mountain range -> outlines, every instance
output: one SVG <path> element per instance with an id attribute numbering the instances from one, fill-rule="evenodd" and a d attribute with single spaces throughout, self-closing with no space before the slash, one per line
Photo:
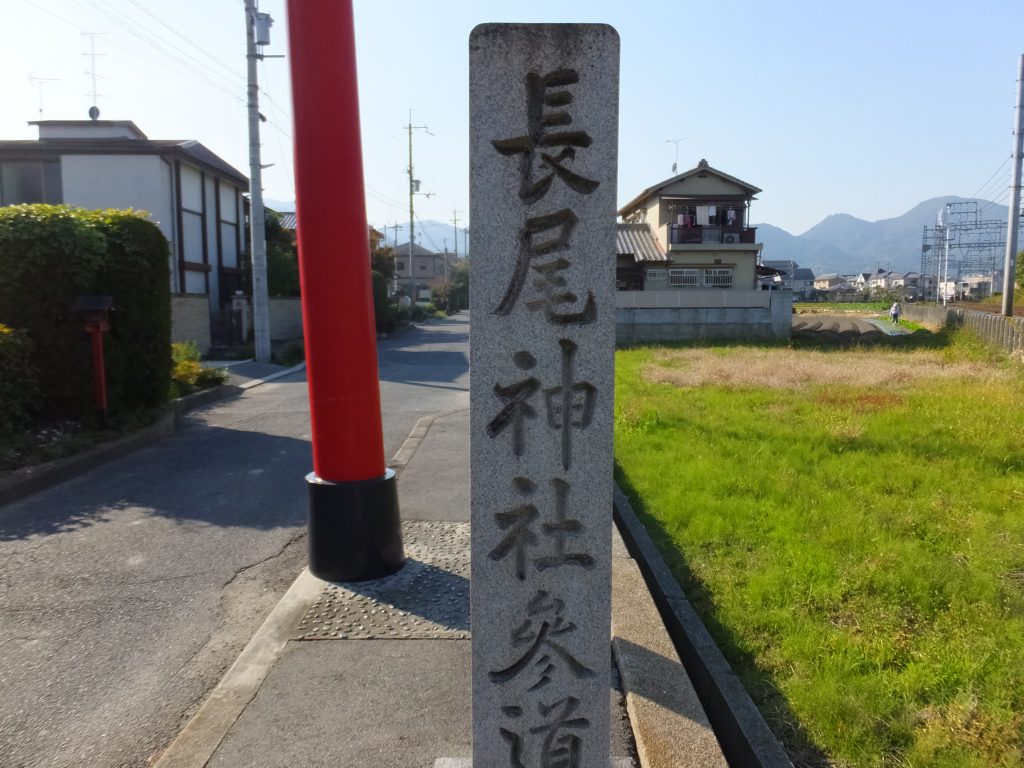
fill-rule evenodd
<path id="1" fill-rule="evenodd" d="M 920 270 L 923 227 L 935 227 L 939 213 L 948 202 L 977 202 L 982 219 L 1006 222 L 1008 211 L 1006 206 L 979 199 L 946 196 L 927 199 L 899 217 L 869 222 L 844 213 L 830 215 L 801 235 L 795 236 L 778 227 L 766 223 L 757 224 L 757 241 L 764 244 L 762 259 L 770 261 L 793 260 L 803 267 L 812 269 L 816 275 L 831 273 L 851 274 L 859 272 L 873 272 L 880 268 L 900 272 Z"/>
<path id="2" fill-rule="evenodd" d="M 936 226 L 938 213 L 950 202 L 977 202 L 982 219 L 1006 222 L 1008 210 L 1006 206 L 981 199 L 944 196 L 923 201 L 901 216 L 875 221 L 867 221 L 845 213 L 831 214 L 801 235 L 793 235 L 785 230 L 767 223 L 757 223 L 757 241 L 763 244 L 762 259 L 769 261 L 793 260 L 802 267 L 809 268 L 817 275 L 829 273 L 853 274 L 859 272 L 873 272 L 880 268 L 900 272 L 920 270 L 923 228 Z M 456 231 L 451 224 L 426 219 L 416 224 L 416 242 L 433 252 L 456 251 L 463 256 L 470 244 L 468 228 L 458 228 L 458 244 L 455 248 Z M 394 226 L 376 226 L 385 236 L 388 245 L 408 243 L 408 225 L 399 224 L 396 231 Z M 294 202 L 267 200 L 267 205 L 281 211 L 294 209 Z"/>

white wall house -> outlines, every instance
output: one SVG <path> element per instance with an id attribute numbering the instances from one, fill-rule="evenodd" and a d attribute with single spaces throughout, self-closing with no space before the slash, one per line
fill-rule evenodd
<path id="1" fill-rule="evenodd" d="M 64 204 L 91 209 L 128 208 L 146 211 L 170 242 L 170 289 L 173 293 L 205 296 L 211 314 L 230 308 L 230 298 L 235 290 L 243 288 L 242 255 L 246 249 L 246 203 L 242 196 L 249 191 L 247 178 L 199 142 L 188 140 L 151 140 L 131 121 L 88 120 L 84 121 L 36 121 L 40 138 L 35 141 L 0 141 L 0 205 L 27 203 Z"/>
<path id="2" fill-rule="evenodd" d="M 791 324 L 792 291 L 762 291 L 758 277 L 776 270 L 765 270 L 759 262 L 763 244 L 756 242 L 756 228 L 750 225 L 749 206 L 761 189 L 710 166 L 704 159 L 694 168 L 645 189 L 617 212 L 623 221 L 618 225 L 616 295 L 618 340 L 625 342 L 700 338 L 789 337 Z"/>

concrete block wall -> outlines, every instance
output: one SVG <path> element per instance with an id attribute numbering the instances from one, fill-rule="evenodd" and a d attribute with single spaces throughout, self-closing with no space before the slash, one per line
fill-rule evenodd
<path id="1" fill-rule="evenodd" d="M 647 342 L 739 339 L 784 339 L 790 337 L 792 324 L 792 291 L 772 291 L 768 307 L 620 307 L 616 309 L 616 340 L 618 344 L 630 344 Z"/>
<path id="2" fill-rule="evenodd" d="M 301 307 L 301 299 L 295 298 L 271 297 L 269 303 L 270 336 L 272 340 L 289 340 L 303 338 L 303 331 Z"/>
<path id="3" fill-rule="evenodd" d="M 203 294 L 177 294 L 171 296 L 171 342 L 195 341 L 201 354 L 206 354 L 211 346 L 209 298 Z"/>

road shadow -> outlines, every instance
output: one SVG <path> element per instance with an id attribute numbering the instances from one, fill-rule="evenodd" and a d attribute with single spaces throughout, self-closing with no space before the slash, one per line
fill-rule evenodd
<path id="1" fill-rule="evenodd" d="M 68 532 L 107 522 L 128 509 L 182 523 L 264 530 L 305 525 L 308 490 L 304 478 L 311 469 L 311 450 L 309 441 L 290 437 L 197 424 L 191 424 L 180 432 L 156 444 L 99 467 L 83 475 L 0 508 L 0 542 Z"/>

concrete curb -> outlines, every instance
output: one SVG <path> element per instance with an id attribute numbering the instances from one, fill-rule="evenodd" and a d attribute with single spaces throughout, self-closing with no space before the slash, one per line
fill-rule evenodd
<path id="1" fill-rule="evenodd" d="M 203 768 L 213 755 L 237 719 L 255 695 L 287 644 L 295 627 L 318 595 L 324 583 L 304 569 L 258 630 L 194 716 L 189 721 L 155 764 L 154 768 Z"/>
<path id="2" fill-rule="evenodd" d="M 247 390 L 265 383 L 271 382 L 297 372 L 306 368 L 306 363 L 304 361 L 296 365 L 282 371 L 275 373 L 263 378 L 256 379 L 237 386 L 242 390 Z"/>
<path id="3" fill-rule="evenodd" d="M 686 669 L 731 768 L 793 768 L 791 761 L 738 678 L 702 623 L 635 513 L 627 497 L 616 484 L 614 496 L 614 510 L 616 523 L 629 551 L 639 566 L 677 651 Z"/>
<path id="4" fill-rule="evenodd" d="M 263 681 L 287 645 L 298 622 L 314 602 L 325 582 L 312 575 L 307 568 L 303 570 L 198 710 L 158 759 L 152 768 L 204 768 L 245 708 L 257 693 Z M 464 409 L 450 411 L 420 418 L 390 463 L 397 473 L 408 463 L 435 420 Z"/>
<path id="5" fill-rule="evenodd" d="M 133 433 L 99 445 L 88 451 L 42 464 L 17 470 L 0 479 L 0 506 L 32 494 L 82 474 L 96 467 L 159 441 L 173 434 L 175 430 L 176 413 L 172 410 L 162 415 L 157 422 Z"/>
<path id="6" fill-rule="evenodd" d="M 0 479 L 0 506 L 4 505 L 73 478 L 101 465 L 122 457 L 173 435 L 181 425 L 184 414 L 196 408 L 241 394 L 254 387 L 294 373 L 305 368 L 305 362 L 262 379 L 257 379 L 238 386 L 225 384 L 178 398 L 172 401 L 168 412 L 160 416 L 156 423 L 130 434 L 102 444 L 81 453 L 42 464 L 17 470 Z"/>
<path id="7" fill-rule="evenodd" d="M 395 471 L 396 475 L 400 475 L 402 470 L 406 467 L 425 438 L 430 428 L 436 420 L 467 410 L 469 408 L 461 408 L 426 416 L 420 418 L 390 462 L 389 467 Z"/>
<path id="8" fill-rule="evenodd" d="M 728 768 L 724 754 L 691 681 L 682 665 L 636 560 L 631 558 L 619 532 L 613 529 L 612 566 L 612 651 L 622 684 L 628 716 L 641 768 Z"/>

